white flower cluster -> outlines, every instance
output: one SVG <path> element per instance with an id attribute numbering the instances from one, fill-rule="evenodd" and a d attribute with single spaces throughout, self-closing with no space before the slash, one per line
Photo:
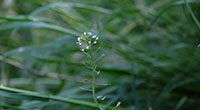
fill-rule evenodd
<path id="1" fill-rule="evenodd" d="M 99 38 L 100 37 L 96 37 L 98 36 L 92 34 L 92 32 L 84 32 L 82 35 L 77 38 L 77 43 L 80 47 L 81 45 L 81 51 L 85 52 L 83 51 L 90 49 L 92 45 L 96 44 Z"/>

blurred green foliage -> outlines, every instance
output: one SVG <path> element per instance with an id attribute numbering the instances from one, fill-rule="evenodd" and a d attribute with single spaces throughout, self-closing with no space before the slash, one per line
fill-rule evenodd
<path id="1" fill-rule="evenodd" d="M 107 107 L 110 106 L 115 106 L 118 101 L 122 103 L 118 109 L 121 110 L 133 110 L 137 107 L 137 110 L 148 110 L 150 106 L 154 110 L 200 110 L 200 90 L 199 86 L 200 80 L 200 71 L 199 67 L 200 63 L 200 50 L 199 46 L 200 40 L 199 34 L 200 26 L 199 22 L 200 18 L 199 12 L 200 4 L 199 0 L 165 0 L 161 1 L 157 0 L 92 0 L 14 0 L 0 0 L 0 60 L 1 82 L 4 86 L 11 88 L 11 91 L 1 87 L 0 94 L 1 109 L 36 110 L 54 110 L 58 108 L 61 110 L 95 110 L 91 105 L 92 99 L 91 93 L 84 89 L 91 89 L 91 75 L 87 69 L 81 64 L 86 60 L 76 44 L 76 40 L 79 35 L 85 31 L 90 31 L 100 37 L 100 45 L 102 51 L 96 54 L 105 54 L 105 57 L 98 62 L 98 69 L 102 72 L 97 78 L 97 94 L 106 96 L 106 100 L 99 102 Z M 76 100 L 75 103 L 69 103 L 65 100 L 60 98 L 68 98 Z M 86 100 L 87 104 L 79 104 Z"/>

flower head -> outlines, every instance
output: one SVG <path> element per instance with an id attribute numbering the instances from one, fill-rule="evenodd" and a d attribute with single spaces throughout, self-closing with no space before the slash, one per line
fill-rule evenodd
<path id="1" fill-rule="evenodd" d="M 77 38 L 77 44 L 81 47 L 81 51 L 84 51 L 90 49 L 92 45 L 97 44 L 97 42 L 99 38 L 99 36 L 98 38 L 95 34 L 94 36 L 92 32 L 84 32 L 82 35 Z"/>

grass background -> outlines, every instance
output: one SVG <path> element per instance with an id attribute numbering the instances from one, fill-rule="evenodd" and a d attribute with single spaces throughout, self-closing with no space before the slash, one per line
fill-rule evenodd
<path id="1" fill-rule="evenodd" d="M 76 38 L 85 31 L 90 31 L 100 37 L 100 42 L 101 50 L 97 55 L 105 54 L 105 57 L 98 62 L 98 69 L 102 72 L 97 78 L 97 94 L 106 96 L 106 100 L 99 102 L 107 106 L 115 106 L 118 101 L 122 101 L 119 109 L 126 110 L 148 110 L 150 106 L 154 110 L 200 110 L 200 95 L 199 97 L 200 90 L 199 86 L 200 80 L 200 71 L 199 67 L 200 63 L 200 50 L 199 46 L 200 40 L 199 34 L 200 26 L 199 22 L 200 18 L 199 12 L 200 4 L 199 0 L 165 0 L 161 1 L 157 0 L 94 0 L 54 0 L 0 0 L 0 60 L 1 82 L 0 93 L 1 109 L 38 110 L 54 110 L 58 108 L 61 110 L 94 110 L 91 93 L 84 89 L 91 89 L 91 73 L 82 64 L 85 60 L 76 43 Z"/>

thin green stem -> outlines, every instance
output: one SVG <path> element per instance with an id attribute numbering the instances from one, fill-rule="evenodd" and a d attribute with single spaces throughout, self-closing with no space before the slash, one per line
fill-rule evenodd
<path id="1" fill-rule="evenodd" d="M 95 61 L 93 57 L 93 54 L 91 48 L 89 48 L 90 61 L 92 69 L 92 96 L 95 103 L 98 107 L 100 110 L 104 110 L 103 109 L 100 105 L 97 100 L 96 93 L 96 65 Z"/>
<path id="2" fill-rule="evenodd" d="M 97 44 L 96 43 L 99 38 L 95 36 L 90 36 L 93 34 L 90 32 L 84 32 L 84 34 L 83 34 L 79 37 L 77 39 L 78 44 L 83 46 L 85 47 L 81 49 L 84 54 L 88 57 L 90 66 L 89 66 L 90 68 L 89 69 L 91 70 L 92 78 L 92 96 L 93 100 L 97 107 L 101 110 L 103 110 L 102 106 L 99 104 L 97 99 L 96 92 L 96 76 L 97 72 L 96 69 L 97 65 L 96 64 L 96 60 L 95 60 L 93 55 L 95 54 L 93 53 L 98 51 L 98 48 L 97 50 L 93 52 L 92 48 L 91 48 L 93 44 Z M 84 43 L 84 45 L 81 44 Z M 85 65 L 85 66 L 89 67 L 86 65 Z M 85 51 L 86 49 L 86 53 Z M 98 58 L 97 60 L 99 60 Z"/>

